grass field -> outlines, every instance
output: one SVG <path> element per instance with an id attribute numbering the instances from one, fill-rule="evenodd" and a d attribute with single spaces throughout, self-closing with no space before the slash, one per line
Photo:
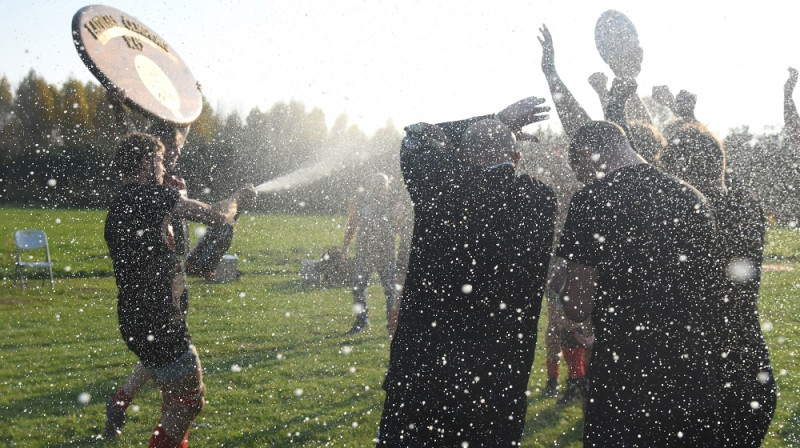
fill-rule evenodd
<path id="1" fill-rule="evenodd" d="M 349 288 L 316 289 L 303 286 L 299 281 L 300 260 L 318 257 L 326 247 L 339 246 L 343 235 L 343 217 L 242 216 L 232 250 L 239 255 L 243 278 L 227 285 L 192 280 L 189 326 L 204 365 L 208 404 L 192 430 L 191 445 L 200 447 L 329 446 L 352 447 L 373 446 L 384 395 L 380 387 L 389 351 L 379 284 L 370 286 L 373 326 L 366 332 L 352 337 L 345 334 L 352 322 Z M 103 429 L 105 400 L 116 391 L 136 361 L 120 339 L 116 322 L 116 289 L 102 234 L 104 212 L 0 208 L 0 446 L 88 446 L 131 447 L 145 444 L 158 417 L 160 401 L 156 388 L 149 389 L 137 397 L 122 436 L 116 441 L 95 440 Z M 800 339 L 800 304 L 797 299 L 800 282 L 800 231 L 773 228 L 769 234 L 767 263 L 791 267 L 794 271 L 765 272 L 761 300 L 762 323 L 770 350 L 781 396 L 765 447 L 800 446 L 800 385 L 797 343 Z M 529 387 L 530 395 L 523 447 L 581 447 L 581 414 L 579 405 L 558 406 L 553 399 L 540 398 L 539 390 L 545 383 L 542 331 Z M 25 291 L 13 287 L 13 230 L 35 227 L 47 231 L 56 268 L 56 291 L 34 279 Z"/>

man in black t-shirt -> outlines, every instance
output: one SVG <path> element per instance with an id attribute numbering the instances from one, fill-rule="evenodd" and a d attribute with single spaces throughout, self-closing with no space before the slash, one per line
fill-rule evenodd
<path id="1" fill-rule="evenodd" d="M 639 447 L 668 446 L 716 446 L 713 429 L 719 352 L 714 336 L 718 316 L 711 288 L 714 223 L 701 195 L 691 187 L 653 168 L 634 152 L 620 127 L 610 122 L 592 122 L 579 129 L 570 147 L 570 164 L 584 188 L 574 195 L 556 254 L 568 261 L 566 285 L 562 289 L 566 315 L 579 322 L 591 316 L 595 331 L 594 352 L 590 367 L 584 428 L 584 445 Z"/>
<path id="2" fill-rule="evenodd" d="M 104 235 L 108 245 L 118 289 L 118 315 L 121 334 L 128 348 L 137 355 L 142 369 L 155 378 L 162 390 L 162 406 L 161 419 L 150 441 L 150 447 L 175 447 L 187 441 L 190 424 L 203 408 L 204 392 L 200 362 L 188 332 L 184 313 L 180 303 L 185 284 L 181 275 L 180 261 L 170 223 L 174 218 L 193 220 L 209 225 L 220 225 L 234 217 L 240 203 L 255 199 L 255 190 L 250 186 L 243 187 L 231 198 L 210 206 L 201 202 L 185 198 L 175 189 L 164 185 L 164 146 L 157 138 L 146 134 L 133 133 L 120 143 L 114 162 L 123 180 L 123 185 L 109 208 Z"/>

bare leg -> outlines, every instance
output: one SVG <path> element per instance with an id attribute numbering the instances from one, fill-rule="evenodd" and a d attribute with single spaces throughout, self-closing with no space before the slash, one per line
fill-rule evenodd
<path id="1" fill-rule="evenodd" d="M 126 418 L 126 411 L 138 391 L 149 382 L 155 378 L 141 363 L 137 363 L 126 382 L 116 394 L 107 402 L 106 409 L 106 418 L 105 436 L 108 438 L 114 438 L 120 433 L 125 424 Z"/>
<path id="2" fill-rule="evenodd" d="M 204 405 L 204 387 L 202 379 L 202 367 L 198 361 L 196 370 L 177 379 L 159 383 L 162 389 L 162 405 L 160 426 L 155 430 L 164 432 L 170 439 L 180 442 L 188 432 L 192 423 L 202 410 Z M 196 353 L 196 349 L 192 346 L 192 350 Z"/>
<path id="3" fill-rule="evenodd" d="M 129 377 L 126 383 L 122 386 L 122 390 L 131 397 L 134 397 L 136 394 L 142 387 L 155 378 L 153 374 L 148 371 L 141 363 L 137 363 Z"/>

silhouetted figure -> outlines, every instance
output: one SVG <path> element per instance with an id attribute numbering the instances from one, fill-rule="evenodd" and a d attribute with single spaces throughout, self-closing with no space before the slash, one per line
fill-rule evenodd
<path id="1" fill-rule="evenodd" d="M 573 196 L 556 255 L 567 260 L 566 282 L 562 295 L 567 315 L 578 322 L 591 317 L 594 326 L 595 342 L 589 373 L 584 422 L 584 447 L 717 446 L 713 425 L 716 419 L 719 350 L 715 336 L 719 315 L 715 302 L 707 299 L 714 291 L 709 280 L 715 247 L 713 218 L 698 191 L 649 165 L 632 149 L 622 128 L 612 122 L 590 122 L 580 129 L 570 145 L 570 163 L 578 178 L 586 186 Z"/>
<path id="2" fill-rule="evenodd" d="M 356 245 L 355 268 L 353 282 L 353 306 L 356 319 L 348 333 L 357 334 L 369 326 L 367 296 L 366 290 L 373 272 L 377 272 L 380 277 L 386 301 L 387 327 L 390 331 L 392 310 L 396 310 L 396 301 L 397 293 L 395 285 L 396 245 L 398 226 L 396 212 L 397 205 L 391 195 L 388 175 L 382 173 L 375 173 L 366 180 L 365 186 L 355 199 L 345 233 L 342 249 L 342 257 L 346 256 L 349 247 L 355 237 Z"/>
<path id="3" fill-rule="evenodd" d="M 414 204 L 414 228 L 411 251 L 397 331 L 392 342 L 390 363 L 384 384 L 386 396 L 380 429 L 378 446 L 484 447 L 511 446 L 521 440 L 527 405 L 526 390 L 535 349 L 538 320 L 552 242 L 556 200 L 551 189 L 525 175 L 517 177 L 514 166 L 514 137 L 509 127 L 494 119 L 447 123 L 436 126 L 422 123 L 407 127 L 401 150 L 401 166 L 406 184 Z M 540 100 L 521 103 L 529 111 L 521 124 L 541 120 Z"/>
<path id="4" fill-rule="evenodd" d="M 722 143 L 703 126 L 696 122 L 685 124 L 678 130 L 659 156 L 659 160 L 665 171 L 690 183 L 703 193 L 714 210 L 717 227 L 717 267 L 720 281 L 715 299 L 719 301 L 723 319 L 719 335 L 721 343 L 721 375 L 718 383 L 720 402 L 720 437 L 726 447 L 759 447 L 766 433 L 776 406 L 776 389 L 769 356 L 761 331 L 757 304 L 761 275 L 765 237 L 765 217 L 760 205 L 740 182 L 726 181 L 725 153 Z"/>

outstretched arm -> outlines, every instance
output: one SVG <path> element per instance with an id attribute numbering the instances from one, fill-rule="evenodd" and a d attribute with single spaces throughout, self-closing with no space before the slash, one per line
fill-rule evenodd
<path id="1" fill-rule="evenodd" d="M 252 184 L 247 184 L 239 189 L 229 198 L 210 205 L 196 200 L 183 197 L 180 197 L 173 207 L 172 211 L 174 217 L 202 223 L 211 226 L 218 226 L 224 224 L 234 218 L 237 212 L 249 208 L 255 200 L 257 194 Z"/>
<path id="2" fill-rule="evenodd" d="M 784 88 L 784 117 L 785 131 L 791 143 L 796 143 L 800 142 L 800 116 L 793 98 L 793 93 L 798 80 L 798 70 L 789 66 L 789 77 L 786 82 Z"/>
<path id="3" fill-rule="evenodd" d="M 459 147 L 461 138 L 465 131 L 473 124 L 485 119 L 497 119 L 507 126 L 518 138 L 523 134 L 521 129 L 527 125 L 548 119 L 550 117 L 545 113 L 550 110 L 549 106 L 542 106 L 546 99 L 534 96 L 531 96 L 518 101 L 506 107 L 498 113 L 471 118 L 457 121 L 441 123 L 435 125 L 442 130 L 452 146 Z"/>
<path id="4" fill-rule="evenodd" d="M 540 29 L 542 36 L 537 38 L 542 46 L 542 69 L 547 80 L 557 113 L 567 136 L 571 139 L 576 134 L 578 129 L 585 124 L 591 121 L 591 119 L 584 109 L 577 101 L 563 82 L 555 69 L 554 56 L 554 49 L 552 37 L 546 26 L 542 25 Z"/>

